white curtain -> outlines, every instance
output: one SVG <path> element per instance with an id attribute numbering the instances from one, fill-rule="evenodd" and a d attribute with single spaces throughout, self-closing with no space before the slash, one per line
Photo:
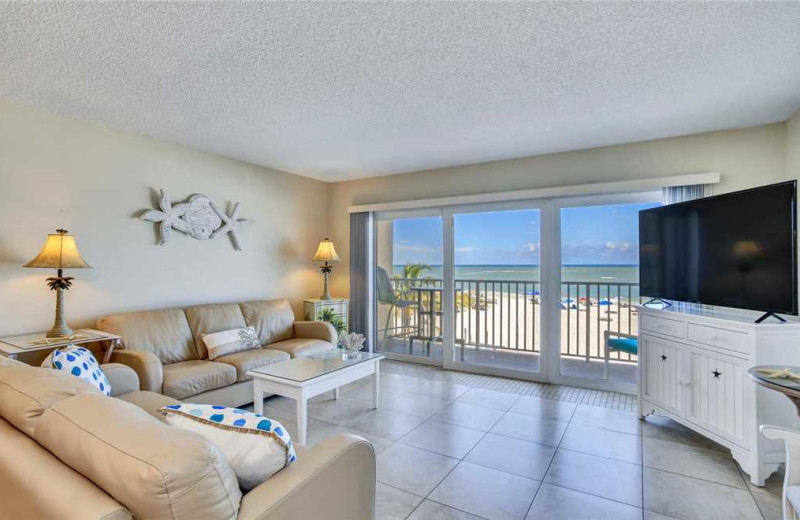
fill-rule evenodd
<path id="1" fill-rule="evenodd" d="M 663 203 L 666 205 L 702 198 L 706 196 L 710 195 L 710 186 L 703 184 L 694 185 L 676 186 L 662 188 L 662 193 Z"/>

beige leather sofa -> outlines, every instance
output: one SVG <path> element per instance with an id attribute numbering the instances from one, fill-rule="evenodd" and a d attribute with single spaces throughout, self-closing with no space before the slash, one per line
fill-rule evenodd
<path id="1" fill-rule="evenodd" d="M 156 410 L 177 400 L 157 393 L 136 391 L 138 379 L 130 368 L 112 363 L 103 366 L 116 397 L 107 397 L 88 384 L 68 374 L 49 369 L 31 367 L 0 357 L 0 520 L 218 520 L 310 520 L 323 517 L 334 520 L 372 520 L 374 515 L 375 483 L 375 456 L 371 445 L 361 437 L 340 435 L 310 448 L 296 446 L 299 460 L 244 495 L 229 465 L 214 445 L 197 434 L 168 426 Z"/>
<path id="2" fill-rule="evenodd" d="M 97 322 L 98 329 L 122 336 L 124 349 L 115 352 L 111 360 L 134 368 L 140 378 L 142 390 L 151 391 L 189 402 L 237 406 L 252 402 L 253 397 L 252 380 L 245 375 L 248 370 L 293 358 L 306 356 L 336 347 L 337 338 L 336 330 L 326 322 L 296 321 L 288 300 L 264 300 L 250 302 L 197 305 L 189 307 L 116 314 L 103 317 Z M 263 349 L 235 353 L 210 361 L 201 335 L 247 326 L 255 327 Z"/>

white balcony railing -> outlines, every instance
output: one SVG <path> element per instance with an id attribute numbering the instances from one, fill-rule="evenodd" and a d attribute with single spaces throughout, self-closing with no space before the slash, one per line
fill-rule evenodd
<path id="1" fill-rule="evenodd" d="M 455 341 L 457 348 L 463 348 L 488 349 L 536 354 L 540 352 L 541 309 L 539 281 L 517 280 L 478 280 L 456 279 L 455 284 Z M 638 316 L 632 305 L 640 302 L 637 283 L 609 283 L 570 281 L 561 284 L 560 313 L 561 356 L 589 360 L 604 359 L 603 332 L 608 330 L 636 335 L 638 328 Z M 404 306 L 393 306 L 383 309 L 383 318 L 379 317 L 379 338 L 428 343 L 441 341 L 441 300 L 442 280 L 433 278 L 391 278 L 396 299 L 404 302 Z M 636 356 L 614 350 L 610 359 L 626 362 L 636 362 Z"/>

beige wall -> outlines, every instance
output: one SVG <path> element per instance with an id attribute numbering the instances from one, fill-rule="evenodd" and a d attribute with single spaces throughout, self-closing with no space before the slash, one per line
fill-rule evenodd
<path id="1" fill-rule="evenodd" d="M 103 313 L 206 302 L 275 297 L 290 297 L 298 312 L 301 298 L 318 295 L 322 281 L 314 263 L 309 261 L 317 242 L 326 235 L 327 184 L 152 140 L 68 120 L 0 101 L 0 331 L 0 335 L 45 330 L 51 326 L 55 295 L 45 286 L 45 278 L 54 274 L 50 270 L 24 269 L 20 266 L 38 253 L 48 233 L 61 226 L 75 233 L 81 253 L 94 269 L 67 272 L 77 280 L 67 295 L 67 315 L 72 326 L 89 326 Z M 175 232 L 165 247 L 156 244 L 156 226 L 133 217 L 156 201 L 153 188 L 165 188 L 176 201 L 195 193 L 205 193 L 225 207 L 234 200 L 242 203 L 241 217 L 254 219 L 256 224 L 240 233 L 244 251 L 236 252 L 227 237 L 201 242 Z"/>
<path id="2" fill-rule="evenodd" d="M 329 210 L 331 235 L 344 259 L 333 280 L 332 290 L 338 295 L 349 295 L 349 280 L 346 275 L 349 258 L 349 225 L 347 207 L 351 205 L 514 190 L 715 171 L 721 172 L 722 182 L 714 192 L 719 193 L 795 178 L 799 173 L 788 174 L 786 164 L 787 124 L 772 125 L 579 151 L 369 179 L 334 184 L 331 188 Z M 800 127 L 800 121 L 795 121 L 795 127 Z"/>
<path id="3" fill-rule="evenodd" d="M 793 178 L 800 179 L 800 110 L 794 114 L 794 115 L 787 123 L 787 132 L 786 163 L 787 173 Z"/>

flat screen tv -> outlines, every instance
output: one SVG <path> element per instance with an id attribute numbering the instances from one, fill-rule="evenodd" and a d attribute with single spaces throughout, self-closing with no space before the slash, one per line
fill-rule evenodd
<path id="1" fill-rule="evenodd" d="M 798 315 L 796 239 L 796 180 L 777 184 L 644 210 L 639 213 L 640 247 L 640 289 L 642 296 L 654 298 L 768 312 Z"/>

